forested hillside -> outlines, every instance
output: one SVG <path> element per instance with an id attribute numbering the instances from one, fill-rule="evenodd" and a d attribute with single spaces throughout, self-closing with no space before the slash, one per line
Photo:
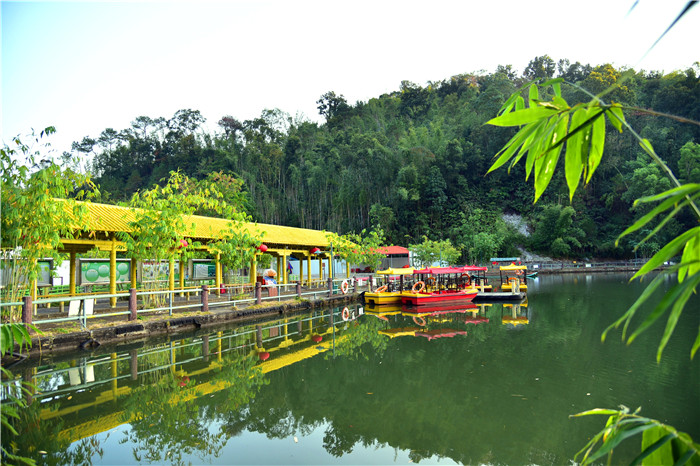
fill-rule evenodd
<path id="1" fill-rule="evenodd" d="M 464 251 L 464 260 L 470 262 L 497 254 L 512 255 L 516 244 L 556 257 L 634 257 L 632 249 L 645 231 L 615 247 L 614 238 L 642 212 L 631 206 L 635 198 L 670 188 L 670 184 L 628 133 L 620 134 L 610 127 L 605 141 L 607 155 L 588 187 L 577 192 L 571 204 L 562 169 L 557 172 L 549 188 L 538 204 L 533 204 L 532 182 L 525 183 L 521 164 L 510 175 L 504 169 L 485 176 L 494 156 L 515 132 L 483 124 L 494 116 L 507 97 L 529 80 L 559 76 L 596 94 L 620 80 L 622 71 L 609 65 L 591 66 L 542 56 L 532 60 L 521 76 L 505 65 L 490 74 L 464 74 L 424 85 L 403 81 L 397 91 L 353 104 L 331 90 L 320 97 L 318 107 L 325 124 L 294 120 L 280 110 L 267 110 L 257 119 L 242 121 L 223 115 L 214 134 L 202 130 L 203 118 L 197 110 L 179 110 L 171 119 L 138 116 L 129 128 L 119 131 L 109 128 L 94 139 L 87 137 L 73 145 L 74 152 L 90 154 L 90 170 L 101 187 L 103 202 L 119 202 L 166 177 L 174 169 L 199 180 L 216 171 L 242 179 L 249 198 L 249 212 L 256 221 L 348 233 L 380 225 L 390 243 L 401 245 L 421 242 L 424 236 L 433 240 L 449 239 Z M 666 74 L 638 71 L 605 98 L 632 107 L 625 112 L 629 123 L 640 135 L 651 140 L 658 153 L 682 181 L 700 182 L 700 126 L 648 113 L 647 108 L 700 122 L 700 68 Z M 532 234 L 525 239 L 502 221 L 501 213 L 517 213 L 527 218 Z M 662 245 L 693 220 L 688 217 L 667 225 L 658 240 Z M 562 95 L 571 105 L 589 98 L 572 85 L 563 85 Z M 647 243 L 642 253 L 647 255 L 658 248 L 658 243 Z"/>

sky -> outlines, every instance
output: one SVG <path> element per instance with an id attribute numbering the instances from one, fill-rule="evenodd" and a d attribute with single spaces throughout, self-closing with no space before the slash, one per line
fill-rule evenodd
<path id="1" fill-rule="evenodd" d="M 322 122 L 315 102 L 328 90 L 342 95 L 352 104 L 398 90 L 404 79 L 423 86 L 461 73 L 494 72 L 497 66 L 511 64 L 520 74 L 531 59 L 541 55 L 594 65 L 610 63 L 616 66 L 667 72 L 687 69 L 700 59 L 700 8 L 693 8 L 646 57 L 645 52 L 684 7 L 688 0 L 640 0 L 630 14 L 634 0 L 458 1 L 369 0 L 338 1 L 261 0 L 203 1 L 41 2 L 1 2 L 1 133 L 3 144 L 15 136 L 52 125 L 58 130 L 50 142 L 59 153 L 86 136 L 96 138 L 105 128 L 124 129 L 139 115 L 170 118 L 178 109 L 198 109 L 207 120 L 207 130 L 214 131 L 221 116 L 230 115 L 241 121 L 257 117 L 266 109 L 279 108 L 291 116 Z"/>

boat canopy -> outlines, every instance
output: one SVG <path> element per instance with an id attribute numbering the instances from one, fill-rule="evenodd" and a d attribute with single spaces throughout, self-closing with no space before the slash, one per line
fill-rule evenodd
<path id="1" fill-rule="evenodd" d="M 523 270 L 527 270 L 527 266 L 522 265 L 518 265 L 510 264 L 512 265 L 502 266 L 500 268 L 501 271 L 510 271 Z"/>
<path id="2" fill-rule="evenodd" d="M 431 267 L 423 269 L 418 269 L 413 271 L 414 274 L 451 274 L 464 273 L 476 271 L 488 271 L 487 267 L 471 266 L 462 266 L 458 267 Z"/>
<path id="3" fill-rule="evenodd" d="M 385 270 L 378 271 L 376 272 L 377 274 L 386 275 L 408 275 L 413 274 L 415 268 L 411 267 L 406 267 L 408 268 L 389 268 Z"/>

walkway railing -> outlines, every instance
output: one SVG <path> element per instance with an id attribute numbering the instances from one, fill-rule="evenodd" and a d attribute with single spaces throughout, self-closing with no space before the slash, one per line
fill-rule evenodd
<path id="1" fill-rule="evenodd" d="M 33 300 L 31 296 L 24 296 L 21 301 L 0 303 L 1 314 L 7 314 L 7 308 L 21 308 L 22 323 L 38 326 L 52 323 L 79 322 L 83 329 L 87 328 L 87 319 L 96 319 L 120 317 L 126 316 L 126 321 L 134 321 L 143 315 L 167 312 L 171 317 L 175 312 L 186 311 L 195 311 L 208 312 L 213 308 L 217 308 L 260 305 L 264 302 L 325 297 L 347 293 L 357 293 L 370 289 L 370 280 L 352 279 L 325 279 L 325 286 L 302 291 L 301 283 L 263 285 L 257 282 L 255 286 L 236 284 L 225 284 L 219 289 L 204 285 L 199 288 L 186 287 L 181 289 L 152 291 L 132 289 L 114 294 L 101 294 L 49 297 Z M 111 298 L 116 298 L 122 305 L 117 307 L 96 309 L 95 303 L 99 300 L 107 301 Z M 190 302 L 192 295 L 199 296 L 198 300 Z M 68 309 L 67 316 L 64 310 L 67 304 Z M 51 304 L 62 304 L 52 308 Z M 47 314 L 49 318 L 38 318 Z"/>

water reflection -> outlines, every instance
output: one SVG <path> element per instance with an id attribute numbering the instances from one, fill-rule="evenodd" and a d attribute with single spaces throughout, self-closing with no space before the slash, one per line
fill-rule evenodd
<path id="1" fill-rule="evenodd" d="M 472 304 L 449 307 L 412 309 L 396 306 L 336 308 L 158 341 L 148 346 L 138 343 L 17 364 L 14 379 L 3 383 L 2 401 L 7 404 L 9 392 L 24 397 L 30 405 L 15 424 L 20 435 L 11 437 L 3 430 L 3 445 L 12 437 L 18 451 L 46 464 L 109 463 L 291 463 L 446 462 L 495 464 L 565 464 L 598 426 L 595 420 L 570 421 L 567 415 L 594 407 L 645 406 L 645 415 L 659 417 L 698 438 L 698 364 L 688 362 L 684 339 L 692 341 L 698 320 L 689 321 L 687 337 L 681 336 L 682 356 L 670 344 L 666 357 L 675 359 L 660 366 L 655 363 L 655 346 L 644 342 L 630 349 L 615 340 L 600 345 L 600 333 L 608 324 L 618 300 L 610 300 L 618 283 L 598 280 L 595 289 L 600 295 L 575 295 L 588 280 L 576 284 L 539 279 L 537 294 L 531 293 L 529 302 Z M 23 382 L 33 382 L 35 389 L 23 392 L 18 389 Z"/>

